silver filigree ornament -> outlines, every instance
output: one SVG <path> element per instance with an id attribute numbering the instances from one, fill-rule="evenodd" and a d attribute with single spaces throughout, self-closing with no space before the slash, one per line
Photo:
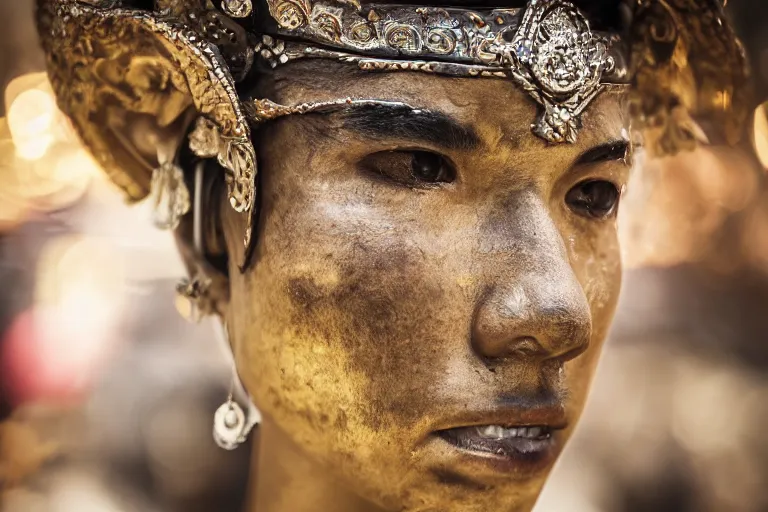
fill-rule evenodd
<path id="1" fill-rule="evenodd" d="M 252 145 L 247 137 L 232 138 L 224 137 L 218 127 L 204 117 L 199 117 L 196 122 L 194 128 L 188 137 L 189 148 L 197 157 L 205 159 L 216 158 L 218 163 L 227 171 L 226 179 L 228 187 L 228 194 L 230 205 L 236 212 L 246 214 L 247 222 L 246 231 L 244 237 L 244 245 L 247 249 L 250 245 L 252 233 L 252 217 L 251 212 L 255 195 L 256 160 Z"/>
<path id="2" fill-rule="evenodd" d="M 288 56 L 283 53 L 285 49 L 285 44 L 282 40 L 277 40 L 270 36 L 264 34 L 261 41 L 256 45 L 255 50 L 258 55 L 273 68 L 277 67 L 280 64 L 284 64 L 288 62 Z"/>
<path id="3" fill-rule="evenodd" d="M 221 5 L 224 12 L 228 15 L 235 18 L 246 18 L 252 13 L 253 9 L 252 0 L 223 0 Z"/>
<path id="4" fill-rule="evenodd" d="M 120 5 L 120 0 L 79 0 L 80 2 L 94 7 L 103 8 L 112 8 L 116 7 Z"/>
<path id="5" fill-rule="evenodd" d="M 221 137 L 217 128 L 214 123 L 204 117 L 200 117 L 196 120 L 194 129 L 189 133 L 188 141 L 190 150 L 197 156 L 204 159 L 213 158 L 219 155 L 221 144 Z"/>
<path id="6" fill-rule="evenodd" d="M 533 127 L 534 133 L 550 142 L 575 142 L 580 124 L 580 115 L 604 87 L 601 83 L 602 73 L 612 71 L 613 63 L 606 50 L 605 42 L 598 36 L 592 33 L 585 17 L 573 4 L 560 0 L 531 0 L 525 13 L 520 27 L 510 44 L 497 41 L 498 51 L 510 69 L 511 77 L 545 109 Z"/>
<path id="7" fill-rule="evenodd" d="M 291 37 L 284 41 L 270 37 L 271 44 L 280 46 L 279 61 L 273 52 L 259 48 L 263 57 L 272 67 L 301 58 L 326 58 L 357 64 L 360 69 L 374 71 L 420 71 L 454 76 L 511 78 L 544 108 L 532 128 L 534 133 L 552 143 L 575 141 L 581 123 L 580 116 L 592 100 L 608 85 L 628 86 L 628 79 L 623 47 L 618 36 L 592 32 L 583 14 L 567 0 L 530 0 L 526 7 L 475 11 L 457 8 L 418 7 L 397 5 L 374 5 L 367 11 L 348 3 L 332 8 L 324 5 L 323 0 L 267 0 L 271 14 L 280 27 L 277 33 Z"/>

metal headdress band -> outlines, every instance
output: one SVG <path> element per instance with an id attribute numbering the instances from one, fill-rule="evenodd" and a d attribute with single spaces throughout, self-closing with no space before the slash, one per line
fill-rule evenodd
<path id="1" fill-rule="evenodd" d="M 144 165 L 121 169 L 131 151 L 115 151 L 109 132 L 93 122 L 106 110 L 157 116 L 160 127 L 169 126 L 183 105 L 192 106 L 200 117 L 188 140 L 191 151 L 200 158 L 216 158 L 225 170 L 231 207 L 245 216 L 244 254 L 251 252 L 256 185 L 257 161 L 248 126 L 286 115 L 311 113 L 329 106 L 329 102 L 284 106 L 263 99 L 242 106 L 235 86 L 248 76 L 255 62 L 273 67 L 298 59 L 326 58 L 354 64 L 367 71 L 414 71 L 456 76 L 510 79 L 521 86 L 543 109 L 532 131 L 551 143 L 575 142 L 583 110 L 608 85 L 627 85 L 626 49 L 618 37 L 592 32 L 583 13 L 566 0 L 531 0 L 524 9 L 468 10 L 464 9 L 361 4 L 353 0 L 329 0 L 325 3 L 308 0 L 266 0 L 271 19 L 258 18 L 251 0 L 222 0 L 220 12 L 210 0 L 155 0 L 153 11 L 127 7 L 133 0 L 41 0 L 38 15 L 51 81 L 64 109 L 99 162 L 133 200 L 147 196 L 147 183 L 142 176 Z M 156 204 L 173 206 L 167 224 L 174 227 L 189 208 L 184 182 L 175 171 L 173 155 L 166 155 L 166 162 L 153 172 L 152 184 L 157 184 Z M 108 68 L 122 62 L 136 62 L 132 72 L 143 73 L 150 69 L 167 78 L 164 93 L 182 95 L 188 103 L 154 101 L 141 79 L 117 84 Z M 332 104 L 380 100 L 343 97 Z"/>
<path id="2" fill-rule="evenodd" d="M 526 8 L 477 11 L 444 8 L 367 5 L 364 10 L 360 5 L 344 4 L 338 7 L 308 0 L 267 0 L 271 16 L 278 22 L 277 37 L 288 36 L 303 42 L 287 42 L 268 35 L 263 37 L 259 48 L 261 57 L 274 66 L 301 58 L 329 58 L 356 64 L 365 71 L 417 71 L 458 76 L 511 78 L 545 108 L 533 128 L 534 133 L 550 142 L 575 142 L 578 130 L 580 114 L 607 84 L 626 84 L 628 74 L 624 58 L 625 50 L 616 36 L 607 36 L 592 32 L 584 15 L 571 3 L 563 0 L 530 0 Z"/>
<path id="3" fill-rule="evenodd" d="M 526 8 L 477 11 L 454 8 L 415 7 L 369 4 L 364 7 L 353 1 L 331 5 L 309 0 L 266 0 L 277 28 L 266 26 L 255 50 L 258 57 L 272 68 L 300 59 L 323 58 L 354 64 L 364 71 L 414 71 L 455 76 L 511 79 L 544 108 L 532 128 L 533 132 L 550 143 L 575 142 L 580 124 L 580 116 L 592 100 L 608 86 L 628 86 L 627 51 L 618 36 L 592 32 L 584 15 L 570 2 L 563 0 L 530 0 Z M 249 112 L 252 123 L 266 122 L 277 117 L 315 112 L 328 106 L 328 102 L 284 106 L 265 99 L 254 101 Z M 218 139 L 215 126 L 201 119 L 191 136 L 191 147 L 199 156 L 209 156 L 216 148 L 200 143 Z M 236 19 L 252 15 L 251 0 L 225 0 L 222 5 L 224 11 Z M 376 101 L 341 98 L 333 104 Z"/>
<path id="4" fill-rule="evenodd" d="M 366 71 L 414 71 L 469 77 L 508 78 L 519 85 L 544 108 L 531 130 L 550 143 L 575 142 L 580 124 L 580 115 L 594 98 L 606 87 L 612 85 L 627 85 L 626 49 L 616 35 L 609 36 L 592 32 L 584 15 L 571 3 L 563 0 L 530 0 L 526 8 L 473 11 L 464 9 L 396 6 L 369 4 L 364 8 L 358 3 L 344 3 L 337 7 L 309 0 L 267 0 L 270 14 L 277 24 L 277 33 L 267 34 L 269 27 L 265 27 L 260 42 L 255 49 L 259 58 L 272 67 L 307 58 L 326 58 L 353 64 Z M 255 101 L 250 110 L 252 122 L 263 122 L 282 116 L 315 112 L 327 106 L 327 102 L 286 106 L 265 99 Z M 198 156 L 209 157 L 216 152 L 216 147 L 202 142 L 218 140 L 215 125 L 201 119 L 191 136 L 191 147 Z M 222 4 L 223 10 L 233 17 L 249 17 L 252 12 L 251 0 L 225 0 Z M 345 98 L 331 103 L 351 103 L 353 99 Z"/>

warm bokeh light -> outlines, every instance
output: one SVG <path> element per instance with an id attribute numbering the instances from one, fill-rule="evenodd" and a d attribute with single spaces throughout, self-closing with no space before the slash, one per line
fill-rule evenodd
<path id="1" fill-rule="evenodd" d="M 55 240 L 45 247 L 39 260 L 35 301 L 41 315 L 41 331 L 45 340 L 53 344 L 50 349 L 55 352 L 59 364 L 79 364 L 81 360 L 91 360 L 102 351 L 102 345 L 110 341 L 120 315 L 124 282 L 124 266 L 121 255 L 105 241 L 96 238 L 73 236 Z"/>
<path id="2" fill-rule="evenodd" d="M 627 194 L 623 197 L 620 209 L 619 229 L 622 245 L 622 258 L 627 269 L 648 266 L 666 267 L 696 260 L 707 252 L 713 233 L 722 226 L 729 215 L 742 211 L 756 199 L 761 179 L 752 159 L 741 150 L 722 148 L 700 148 L 694 151 L 681 153 L 672 157 L 652 160 L 641 154 L 636 159 L 637 171 L 631 177 Z"/>
<path id="3" fill-rule="evenodd" d="M 111 351 L 120 339 L 119 324 L 123 311 L 124 275 L 121 255 L 104 241 L 80 236 L 65 236 L 48 243 L 41 254 L 38 265 L 35 301 L 31 308 L 17 316 L 7 334 L 4 345 L 4 379 L 16 403 L 56 399 L 75 399 L 87 390 Z"/>
<path id="4" fill-rule="evenodd" d="M 765 169 L 768 169 L 768 116 L 766 113 L 766 105 L 761 105 L 756 109 L 754 119 L 754 126 L 753 130 L 754 138 L 753 142 L 758 158 Z"/>
<path id="5" fill-rule="evenodd" d="M 30 207 L 29 201 L 20 192 L 18 168 L 16 166 L 17 159 L 13 142 L 10 140 L 5 119 L 0 117 L 0 231 L 11 229 L 21 223 L 28 214 Z"/>
<path id="6" fill-rule="evenodd" d="M 103 176 L 100 167 L 89 153 L 81 148 L 77 148 L 69 151 L 58 159 L 53 167 L 52 177 L 57 181 L 71 183 L 80 182 L 87 183 L 89 179 Z"/>
<path id="7" fill-rule="evenodd" d="M 30 89 L 19 94 L 10 105 L 8 112 L 8 123 L 17 154 L 22 158 L 28 160 L 36 160 L 42 158 L 55 141 L 53 130 L 54 123 L 56 119 L 57 108 L 51 94 L 38 89 Z"/>
<path id="8" fill-rule="evenodd" d="M 32 213 L 61 210 L 74 204 L 84 195 L 94 177 L 102 175 L 99 166 L 81 144 L 75 135 L 70 122 L 57 108 L 50 85 L 44 73 L 34 73 L 16 78 L 9 85 L 5 93 L 8 117 L 0 119 L 0 228 L 15 226 Z"/>
<path id="9" fill-rule="evenodd" d="M 82 148 L 62 145 L 51 159 L 46 158 L 32 166 L 30 175 L 39 184 L 37 188 L 30 182 L 28 190 L 38 190 L 35 205 L 37 209 L 45 211 L 57 210 L 76 203 L 85 193 L 92 179 L 96 177 L 101 177 L 101 170 L 93 158 Z"/>

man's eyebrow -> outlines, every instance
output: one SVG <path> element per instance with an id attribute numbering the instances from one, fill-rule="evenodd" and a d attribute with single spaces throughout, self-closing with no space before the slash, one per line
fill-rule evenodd
<path id="1" fill-rule="evenodd" d="M 390 104 L 347 105 L 339 109 L 344 128 L 356 131 L 364 135 L 378 139 L 399 139 L 427 143 L 447 149 L 462 150 L 470 150 L 480 146 L 480 138 L 472 127 L 463 124 L 447 114 L 433 110 L 413 108 L 407 105 L 394 103 Z"/>
<path id="2" fill-rule="evenodd" d="M 575 165 L 585 165 L 610 161 L 625 160 L 629 157 L 630 143 L 627 139 L 614 139 L 598 145 L 591 148 L 582 153 L 576 160 Z"/>

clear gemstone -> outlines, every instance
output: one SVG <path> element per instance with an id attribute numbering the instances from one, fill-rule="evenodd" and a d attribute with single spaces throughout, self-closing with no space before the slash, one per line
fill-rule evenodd
<path id="1" fill-rule="evenodd" d="M 178 225 L 182 216 L 190 210 L 190 198 L 189 191 L 184 182 L 183 172 L 180 167 L 172 163 L 165 163 L 153 171 L 151 182 L 150 200 L 153 208 L 153 222 L 159 229 L 175 229 Z"/>
<path id="2" fill-rule="evenodd" d="M 530 46 L 530 41 L 524 41 L 517 46 L 516 53 L 519 61 L 524 64 L 529 62 L 532 56 L 532 50 Z"/>

